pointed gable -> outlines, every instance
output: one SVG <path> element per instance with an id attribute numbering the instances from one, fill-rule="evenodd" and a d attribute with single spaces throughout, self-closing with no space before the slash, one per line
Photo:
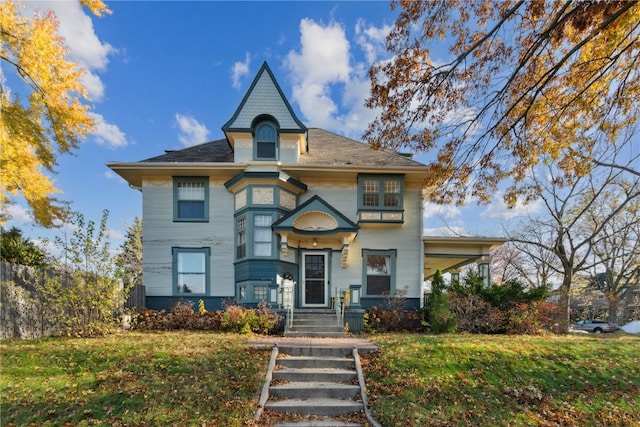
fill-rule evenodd
<path id="1" fill-rule="evenodd" d="M 316 195 L 303 204 L 274 223 L 272 227 L 274 231 L 279 232 L 287 231 L 294 232 L 301 234 L 320 235 L 324 234 L 329 235 L 346 232 L 350 233 L 357 232 L 359 227 L 340 212 L 320 197 Z"/>
<path id="2" fill-rule="evenodd" d="M 305 133 L 307 129 L 297 117 L 277 82 L 266 61 L 261 67 L 239 106 L 229 121 L 222 126 L 223 132 L 243 132 L 250 131 L 256 118 L 267 115 L 272 117 L 278 122 L 280 133 Z"/>

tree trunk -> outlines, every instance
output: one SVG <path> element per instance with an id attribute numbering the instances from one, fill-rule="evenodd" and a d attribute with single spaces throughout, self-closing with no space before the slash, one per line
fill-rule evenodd
<path id="1" fill-rule="evenodd" d="M 608 320 L 612 322 L 617 323 L 618 319 L 618 307 L 619 299 L 615 292 L 609 291 L 605 293 L 608 303 L 609 315 Z"/>
<path id="2" fill-rule="evenodd" d="M 559 332 L 564 333 L 568 333 L 569 329 L 570 321 L 570 299 L 571 277 L 570 275 L 566 275 L 563 277 L 563 281 L 560 287 L 560 295 L 559 304 L 562 315 L 560 322 L 560 327 Z"/>

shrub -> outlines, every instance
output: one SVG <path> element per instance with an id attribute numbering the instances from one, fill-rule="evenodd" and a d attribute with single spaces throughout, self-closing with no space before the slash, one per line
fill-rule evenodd
<path id="1" fill-rule="evenodd" d="M 456 330 L 460 332 L 481 333 L 495 333 L 504 332 L 506 328 L 506 316 L 504 312 L 485 301 L 479 295 L 461 295 L 454 293 L 450 295 L 450 307 L 454 315 Z"/>
<path id="2" fill-rule="evenodd" d="M 383 295 L 384 304 L 384 308 L 379 308 L 376 306 L 367 309 L 364 315 L 364 328 L 365 332 L 398 332 L 402 331 L 413 332 L 419 332 L 425 330 L 422 321 L 422 314 L 416 310 L 405 310 L 406 298 L 408 286 Z"/>
<path id="3" fill-rule="evenodd" d="M 447 294 L 444 280 L 441 272 L 437 270 L 433 277 L 431 293 L 426 296 L 425 301 L 425 311 L 424 309 L 425 319 L 431 332 L 438 333 L 445 333 L 455 331 L 455 317 L 450 308 L 450 300 Z"/>
<path id="4" fill-rule="evenodd" d="M 171 306 L 168 312 L 164 310 L 159 311 L 145 310 L 136 316 L 135 328 L 142 330 L 209 330 L 242 333 L 272 334 L 277 332 L 280 326 L 281 319 L 274 311 L 269 309 L 266 304 L 261 304 L 255 309 L 246 308 L 236 305 L 227 305 L 224 311 L 210 312 L 202 309 L 203 304 L 199 304 L 198 312 L 193 310 L 193 302 L 186 300 L 180 300 Z"/>
<path id="5" fill-rule="evenodd" d="M 243 333 L 244 334 L 256 333 L 268 335 L 274 333 L 278 330 L 280 323 L 280 317 L 274 311 L 269 309 L 266 303 L 261 302 L 256 309 L 250 309 L 236 305 L 229 305 L 225 308 L 225 312 L 222 316 L 221 326 L 221 330 L 229 332 Z"/>

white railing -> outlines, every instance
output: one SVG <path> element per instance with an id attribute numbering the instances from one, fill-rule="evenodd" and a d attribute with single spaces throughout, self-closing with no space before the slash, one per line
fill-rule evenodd
<path id="1" fill-rule="evenodd" d="M 281 308 L 286 309 L 287 327 L 291 328 L 293 324 L 294 309 L 295 293 L 295 284 L 296 282 L 290 279 L 283 279 L 278 274 L 277 278 L 278 290 L 278 302 Z"/>
<path id="2" fill-rule="evenodd" d="M 335 295 L 333 299 L 336 312 L 337 323 L 340 327 L 344 326 L 344 313 L 345 309 L 349 307 L 350 301 L 350 290 L 348 289 L 344 290 L 336 287 L 335 291 Z"/>

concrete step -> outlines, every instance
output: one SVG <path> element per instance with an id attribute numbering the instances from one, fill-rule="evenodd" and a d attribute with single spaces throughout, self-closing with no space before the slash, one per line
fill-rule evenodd
<path id="1" fill-rule="evenodd" d="M 293 369 L 273 370 L 273 379 L 291 382 L 327 382 L 344 383 L 349 382 L 357 378 L 357 371 L 352 370 L 324 368 L 320 369 L 312 368 L 307 369 L 304 368 L 300 369 Z"/>
<path id="2" fill-rule="evenodd" d="M 288 368 L 328 368 L 351 369 L 355 369 L 355 364 L 353 358 L 326 356 L 322 357 L 314 356 L 290 356 L 277 359 L 278 365 Z"/>
<path id="3" fill-rule="evenodd" d="M 336 330 L 340 331 L 344 330 L 344 326 L 340 326 L 336 323 L 324 323 L 312 321 L 306 322 L 300 322 L 294 321 L 290 328 L 296 328 L 300 329 L 302 328 L 317 329 Z"/>
<path id="4" fill-rule="evenodd" d="M 326 357 L 352 357 L 352 347 L 337 347 L 330 344 L 323 346 L 315 345 L 317 346 L 306 345 L 302 343 L 300 344 L 280 344 L 278 347 L 279 353 L 290 356 Z"/>
<path id="5" fill-rule="evenodd" d="M 264 407 L 278 412 L 316 415 L 334 416 L 347 414 L 363 410 L 364 408 L 362 403 L 351 400 L 347 400 L 326 398 L 312 399 L 292 399 L 268 401 Z"/>
<path id="6" fill-rule="evenodd" d="M 346 333 L 343 331 L 339 332 L 329 331 L 285 331 L 284 336 L 287 337 L 335 337 L 337 338 L 342 337 L 346 337 Z"/>
<path id="7" fill-rule="evenodd" d="M 294 422 L 288 422 L 278 423 L 273 427 L 361 427 L 361 424 L 349 422 L 345 422 L 333 419 L 328 418 L 323 420 L 309 420 Z"/>
<path id="8" fill-rule="evenodd" d="M 270 387 L 270 394 L 277 398 L 300 399 L 315 399 L 319 398 L 346 399 L 351 399 L 358 396 L 360 389 L 358 385 L 348 384 L 339 384 L 328 382 L 293 382 L 285 384 Z"/>
<path id="9" fill-rule="evenodd" d="M 316 325 L 295 325 L 295 324 L 286 331 L 288 332 L 337 332 L 344 333 L 344 329 L 338 326 Z"/>
<path id="10" fill-rule="evenodd" d="M 293 321 L 291 327 L 285 328 L 285 337 L 346 337 L 344 327 L 338 325 L 335 314 L 330 312 L 317 312 L 309 313 L 305 312 L 299 313 L 294 312 Z"/>

